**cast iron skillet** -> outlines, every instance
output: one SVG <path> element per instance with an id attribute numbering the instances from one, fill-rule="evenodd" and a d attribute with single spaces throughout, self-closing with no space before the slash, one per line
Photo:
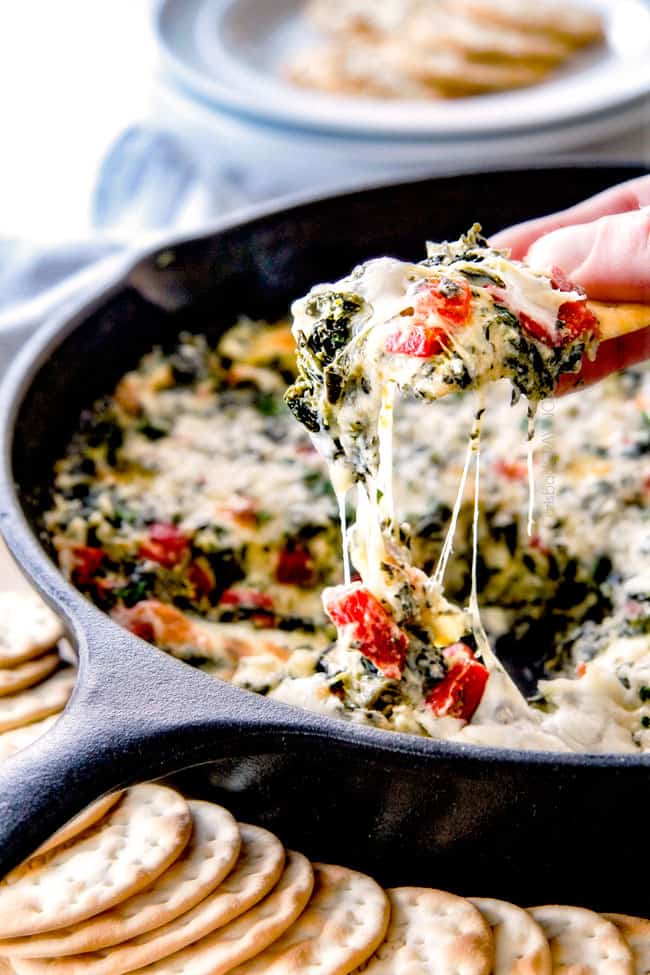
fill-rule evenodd
<path id="1" fill-rule="evenodd" d="M 167 776 L 191 793 L 223 800 L 237 815 L 275 829 L 285 841 L 310 855 L 370 870 L 385 883 L 420 883 L 530 902 L 572 901 L 596 907 L 647 913 L 650 900 L 641 885 L 635 885 L 650 800 L 650 758 L 568 756 L 461 746 L 363 728 L 271 702 L 198 673 L 122 630 L 66 583 L 46 552 L 40 521 L 53 465 L 75 428 L 82 408 L 107 391 L 154 343 L 171 344 L 182 328 L 205 332 L 213 338 L 240 313 L 272 319 L 317 281 L 337 278 L 362 259 L 385 254 L 419 260 L 425 238 L 452 239 L 478 219 L 488 233 L 510 223 L 568 205 L 642 171 L 639 167 L 583 167 L 455 176 L 382 187 L 266 212 L 146 256 L 103 292 L 47 325 L 25 349 L 5 382 L 0 411 L 2 431 L 0 518 L 3 532 L 18 563 L 63 618 L 79 656 L 79 680 L 67 710 L 47 736 L 0 768 L 0 875 L 19 862 L 55 829 L 99 794 L 138 780 Z"/>

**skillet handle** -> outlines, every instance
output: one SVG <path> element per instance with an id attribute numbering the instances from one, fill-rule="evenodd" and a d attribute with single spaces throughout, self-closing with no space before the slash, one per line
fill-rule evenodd
<path id="1" fill-rule="evenodd" d="M 93 634 L 94 647 L 82 653 L 78 684 L 66 710 L 50 729 L 32 745 L 0 765 L 0 878 L 33 853 L 44 841 L 89 804 L 108 792 L 222 758 L 284 749 L 290 737 L 306 744 L 308 739 L 328 735 L 318 727 L 319 719 L 295 708 L 278 705 L 256 694 L 242 691 L 197 671 L 127 634 L 116 641 L 114 624 L 99 623 Z"/>

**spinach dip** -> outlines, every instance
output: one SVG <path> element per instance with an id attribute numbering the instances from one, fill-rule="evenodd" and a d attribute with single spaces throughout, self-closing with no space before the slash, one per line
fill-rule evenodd
<path id="1" fill-rule="evenodd" d="M 331 482 L 327 463 L 311 442 L 324 438 L 312 381 L 296 374 L 294 343 L 288 322 L 264 323 L 242 318 L 211 348 L 203 337 L 182 334 L 173 353 L 155 349 L 105 398 L 88 410 L 54 475 L 53 500 L 44 522 L 64 574 L 90 599 L 133 633 L 205 672 L 281 701 L 379 728 L 471 743 L 592 752 L 650 750 L 650 372 L 638 366 L 569 397 L 552 399 L 555 377 L 526 367 L 513 398 L 511 373 L 497 382 L 492 361 L 488 385 L 478 394 L 467 355 L 450 370 L 445 397 L 428 403 L 422 384 L 408 382 L 390 405 L 392 477 L 376 492 L 381 479 L 381 444 L 363 434 L 358 459 L 368 470 L 365 479 L 346 461 Z M 322 325 L 319 349 L 333 360 L 348 343 L 350 319 L 365 314 L 363 288 L 347 278 L 345 288 L 317 288 L 312 325 Z M 378 523 L 391 540 L 379 561 L 360 525 L 368 524 L 352 489 L 373 474 L 375 494 L 366 502 L 392 514 Z M 561 372 L 576 368 L 594 336 L 582 326 L 541 354 Z M 466 277 L 474 300 L 477 288 L 489 288 L 515 344 L 514 311 L 486 266 L 486 279 Z M 479 505 L 474 504 L 478 478 L 467 477 L 468 441 L 480 450 Z M 405 315 L 397 325 L 395 356 L 423 337 L 408 338 Z M 560 286 L 554 310 L 581 297 Z M 415 274 L 426 279 L 441 252 L 434 251 Z M 466 296 L 445 285 L 453 315 Z M 534 511 L 529 510 L 529 472 L 536 488 Z M 379 262 L 373 272 L 386 280 L 392 270 Z M 290 384 L 289 404 L 305 425 L 298 424 L 283 401 Z M 536 405 L 536 429 L 531 428 L 531 401 Z M 465 237 L 465 253 L 480 243 Z M 528 330 L 527 347 L 539 338 Z M 387 406 L 379 400 L 378 421 Z"/>

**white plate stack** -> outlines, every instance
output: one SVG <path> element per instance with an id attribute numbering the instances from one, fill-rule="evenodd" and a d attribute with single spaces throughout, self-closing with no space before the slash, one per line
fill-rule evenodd
<path id="1" fill-rule="evenodd" d="M 398 171 L 508 165 L 513 162 L 578 151 L 607 158 L 650 160 L 650 5 L 644 0 L 589 0 L 589 5 L 602 15 L 607 42 L 577 55 L 570 64 L 533 87 L 493 94 L 429 102 L 338 96 L 303 90 L 283 80 L 280 68 L 293 51 L 314 39 L 304 13 L 304 0 L 157 0 L 153 20 L 162 60 L 157 110 L 194 142 L 206 163 L 236 166 L 259 196 L 354 178 L 368 178 Z"/>

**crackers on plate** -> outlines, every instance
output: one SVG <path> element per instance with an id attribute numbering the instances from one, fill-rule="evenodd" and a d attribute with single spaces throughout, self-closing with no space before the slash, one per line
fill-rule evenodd
<path id="1" fill-rule="evenodd" d="M 333 93 L 385 98 L 425 99 L 459 97 L 514 89 L 540 83 L 556 68 L 570 63 L 578 50 L 604 40 L 604 28 L 599 16 L 578 2 L 514 0 L 312 0 L 307 6 L 307 18 L 325 36 L 322 45 L 298 50 L 284 68 L 285 77 L 297 85 Z"/>

